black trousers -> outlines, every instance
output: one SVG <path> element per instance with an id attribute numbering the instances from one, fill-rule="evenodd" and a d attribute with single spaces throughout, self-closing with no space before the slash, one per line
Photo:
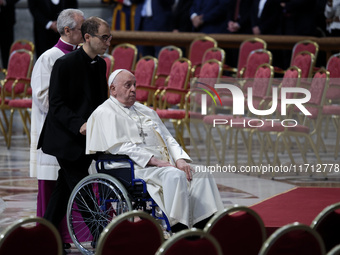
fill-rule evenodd
<path id="1" fill-rule="evenodd" d="M 95 156 L 91 155 L 87 155 L 83 154 L 81 157 L 74 161 L 64 160 L 66 159 L 56 158 L 61 168 L 58 173 L 58 178 L 54 189 L 44 215 L 44 218 L 48 220 L 54 224 L 58 228 L 59 225 L 64 216 L 66 215 L 68 202 L 70 196 L 73 190 L 80 180 L 89 175 L 88 170 Z"/>

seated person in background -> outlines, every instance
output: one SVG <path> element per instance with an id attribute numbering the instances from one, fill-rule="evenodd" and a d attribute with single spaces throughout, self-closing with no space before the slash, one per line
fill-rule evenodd
<path id="1" fill-rule="evenodd" d="M 133 74 L 126 70 L 120 69 L 113 72 L 109 78 L 110 98 L 97 108 L 89 118 L 87 124 L 87 132 L 86 153 L 89 154 L 104 151 L 108 153 L 128 155 L 135 162 L 135 178 L 143 179 L 147 184 L 147 188 L 150 195 L 167 216 L 174 232 L 190 227 L 203 228 L 211 216 L 216 212 L 223 209 L 223 206 L 217 186 L 212 176 L 208 173 L 198 171 L 194 172 L 192 166 L 187 163 L 192 161 L 172 136 L 158 116 L 156 112 L 136 101 L 136 80 Z"/>

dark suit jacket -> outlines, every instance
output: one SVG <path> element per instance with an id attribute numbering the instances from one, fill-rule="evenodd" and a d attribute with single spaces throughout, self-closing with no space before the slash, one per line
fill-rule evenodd
<path id="1" fill-rule="evenodd" d="M 53 67 L 50 80 L 49 95 L 49 109 L 38 144 L 38 148 L 42 147 L 43 152 L 54 156 L 68 160 L 76 160 L 81 155 L 85 153 L 86 137 L 79 133 L 80 128 L 96 108 L 107 99 L 106 68 L 105 61 L 99 57 L 96 58 L 97 62 L 91 65 L 92 60 L 81 47 L 80 49 L 65 55 L 57 60 Z"/>
<path id="2" fill-rule="evenodd" d="M 0 24 L 4 24 L 3 25 L 1 29 L 0 43 L 1 53 L 2 63 L 2 67 L 7 68 L 9 56 L 10 47 L 14 40 L 14 35 L 15 13 L 15 4 L 19 1 L 17 0 L 7 0 L 6 5 L 2 6 L 0 6 Z"/>
<path id="3" fill-rule="evenodd" d="M 227 19 L 226 12 L 229 7 L 229 0 L 194 0 L 190 11 L 190 15 L 197 12 L 197 16 L 203 14 L 204 24 L 198 29 L 195 31 L 206 33 L 225 33 L 227 26 Z"/>
<path id="4" fill-rule="evenodd" d="M 181 32 L 191 32 L 193 28 L 192 23 L 190 17 L 190 9 L 193 2 L 193 0 L 179 0 L 173 14 L 173 19 L 174 29 L 178 29 Z"/>
<path id="5" fill-rule="evenodd" d="M 154 31 L 172 31 L 173 27 L 172 22 L 172 7 L 174 3 L 174 0 L 153 0 L 152 3 L 152 13 L 151 22 L 152 26 L 147 28 L 142 28 L 141 19 L 142 21 L 141 11 L 143 7 L 144 1 L 145 0 L 132 0 L 132 2 L 137 4 L 137 6 L 135 14 L 135 30 Z"/>
<path id="6" fill-rule="evenodd" d="M 260 17 L 258 17 L 258 11 L 259 1 L 261 0 L 254 0 L 252 8 L 251 19 L 252 23 L 252 27 L 259 26 L 262 35 L 263 34 L 281 34 L 282 18 L 282 9 L 280 5 L 281 0 L 267 0 L 265 4 Z"/>
<path id="7" fill-rule="evenodd" d="M 284 11 L 285 22 L 284 33 L 288 35 L 302 35 L 315 36 L 316 32 L 316 13 L 317 0 L 282 0 L 287 3 Z"/>
<path id="8" fill-rule="evenodd" d="M 54 46 L 57 42 L 60 36 L 59 34 L 54 32 L 51 30 L 46 30 L 46 26 L 49 21 L 56 21 L 59 14 L 62 10 L 69 8 L 77 8 L 78 6 L 77 0 L 60 0 L 59 4 L 55 5 L 49 0 L 28 0 L 28 6 L 31 13 L 33 17 L 34 23 L 34 37 L 36 46 L 36 50 L 37 58 L 44 52 L 48 49 Z"/>
<path id="9" fill-rule="evenodd" d="M 252 33 L 251 24 L 251 8 L 253 0 L 242 0 L 240 1 L 239 12 L 238 18 L 236 20 L 234 19 L 236 4 L 237 0 L 231 0 L 229 6 L 227 10 L 227 21 L 235 21 L 239 23 L 240 25 L 240 30 L 236 33 L 243 34 L 248 34 Z"/>

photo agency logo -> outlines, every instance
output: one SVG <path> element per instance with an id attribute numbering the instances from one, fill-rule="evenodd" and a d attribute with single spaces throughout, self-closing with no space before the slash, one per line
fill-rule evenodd
<path id="1" fill-rule="evenodd" d="M 288 108 L 297 109 L 307 116 L 313 115 L 308 110 L 304 104 L 308 103 L 311 98 L 311 94 L 310 91 L 304 88 L 296 87 L 283 87 L 279 90 L 277 86 L 272 86 L 270 96 L 266 97 L 269 101 L 265 109 L 256 108 L 255 105 L 259 106 L 259 103 L 254 103 L 259 100 L 254 94 L 253 87 L 248 87 L 245 94 L 242 90 L 239 85 L 228 83 L 221 83 L 210 85 L 208 85 L 213 83 L 204 81 L 206 82 L 196 81 L 191 90 L 199 92 L 200 96 L 200 110 L 202 115 L 209 115 L 211 107 L 215 107 L 220 106 L 220 110 L 226 108 L 226 105 L 223 105 L 223 97 L 228 97 L 232 99 L 227 101 L 232 102 L 231 109 L 231 113 L 234 117 L 230 119 L 216 117 L 213 120 L 213 127 L 220 125 L 236 125 L 239 127 L 259 127 L 263 126 L 265 122 L 270 122 L 273 128 L 275 123 L 279 123 L 284 127 L 293 127 L 299 124 L 295 119 L 287 118 L 288 114 Z M 269 118 L 277 115 L 282 116 L 279 118 Z M 241 116 L 248 116 L 248 118 L 238 118 Z M 216 113 L 212 113 L 217 116 Z"/>

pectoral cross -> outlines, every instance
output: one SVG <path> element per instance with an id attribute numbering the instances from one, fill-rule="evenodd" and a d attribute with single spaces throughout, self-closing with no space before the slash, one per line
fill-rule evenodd
<path id="1" fill-rule="evenodd" d="M 146 145 L 145 138 L 147 136 L 148 136 L 146 132 L 145 134 L 143 130 L 141 127 L 141 132 L 139 133 L 140 137 L 142 137 L 144 145 L 145 143 Z"/>

